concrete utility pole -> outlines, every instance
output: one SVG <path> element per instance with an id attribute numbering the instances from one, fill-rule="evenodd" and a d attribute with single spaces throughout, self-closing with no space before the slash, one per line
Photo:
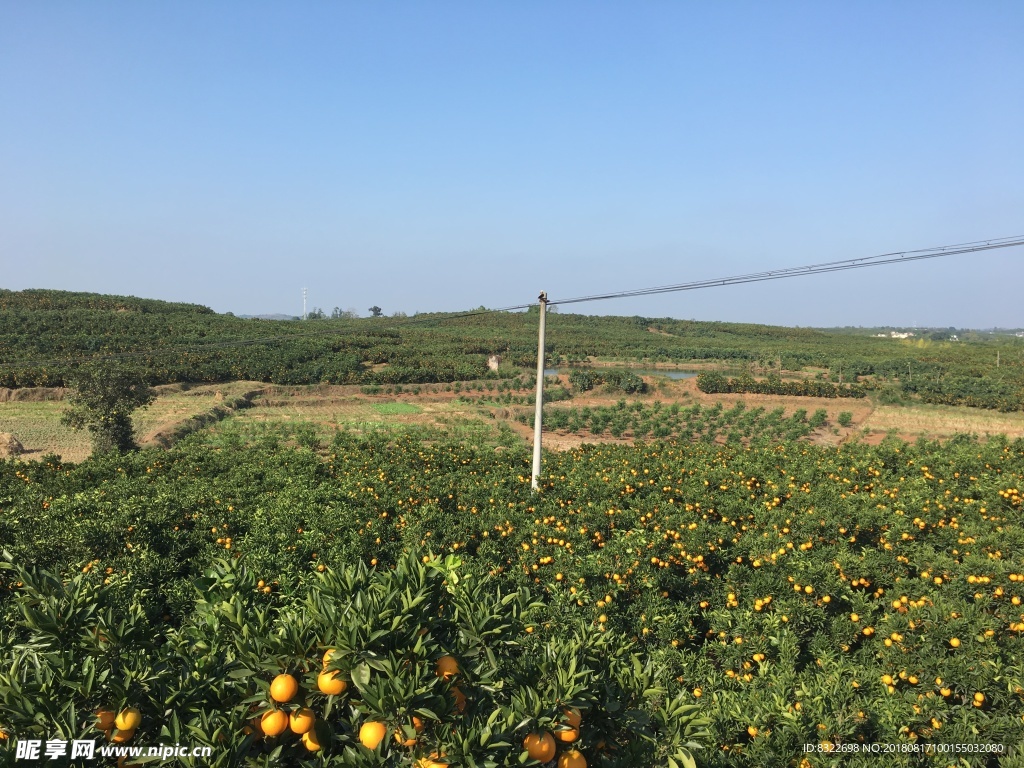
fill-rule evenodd
<path id="1" fill-rule="evenodd" d="M 545 324 L 547 299 L 546 292 L 542 291 L 539 296 L 539 333 L 537 371 L 537 382 L 534 429 L 534 446 L 532 472 L 532 489 L 539 490 L 539 478 L 541 470 L 542 424 L 543 391 L 545 364 Z"/>
<path id="2" fill-rule="evenodd" d="M 302 290 L 303 298 L 303 308 L 302 319 L 307 320 L 306 297 L 307 299 L 307 288 L 304 287 Z"/>

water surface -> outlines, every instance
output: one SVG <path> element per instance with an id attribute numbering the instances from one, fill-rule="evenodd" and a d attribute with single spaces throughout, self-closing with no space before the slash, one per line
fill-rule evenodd
<path id="1" fill-rule="evenodd" d="M 641 376 L 658 376 L 676 380 L 693 378 L 697 376 L 697 372 L 669 369 L 644 369 L 622 368 L 584 368 L 576 369 L 569 367 L 545 368 L 545 375 L 551 376 L 567 374 L 574 370 L 591 370 L 599 373 L 602 371 L 629 371 Z"/>

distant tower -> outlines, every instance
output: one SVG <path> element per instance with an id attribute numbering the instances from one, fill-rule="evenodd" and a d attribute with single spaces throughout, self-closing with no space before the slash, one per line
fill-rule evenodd
<path id="1" fill-rule="evenodd" d="M 306 299 L 307 297 L 307 288 L 304 287 L 302 290 L 303 298 L 303 306 L 302 319 L 305 320 L 307 319 Z"/>

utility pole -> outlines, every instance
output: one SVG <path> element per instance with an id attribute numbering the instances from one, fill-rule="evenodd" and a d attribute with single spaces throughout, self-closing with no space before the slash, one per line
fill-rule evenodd
<path id="1" fill-rule="evenodd" d="M 545 360 L 545 324 L 547 299 L 546 292 L 542 291 L 539 295 L 539 333 L 537 371 L 537 384 L 535 410 L 533 463 L 532 468 L 532 490 L 539 490 L 539 478 L 541 470 L 543 388 L 544 382 Z"/>
<path id="2" fill-rule="evenodd" d="M 302 319 L 305 320 L 307 319 L 307 307 L 306 309 L 307 288 L 304 287 L 302 290 L 303 298 L 303 308 Z"/>

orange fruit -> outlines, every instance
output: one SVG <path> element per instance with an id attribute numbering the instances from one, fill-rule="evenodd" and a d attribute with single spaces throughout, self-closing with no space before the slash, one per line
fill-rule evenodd
<path id="1" fill-rule="evenodd" d="M 561 754 L 558 759 L 557 768 L 586 768 L 587 764 L 585 757 L 582 753 L 575 749 L 571 749 Z"/>
<path id="2" fill-rule="evenodd" d="M 328 666 L 333 657 L 337 650 L 330 648 L 325 651 L 322 661 L 324 669 Z"/>
<path id="3" fill-rule="evenodd" d="M 282 703 L 290 701 L 298 692 L 298 682 L 291 674 L 279 674 L 273 681 L 270 687 L 270 695 L 273 700 Z"/>
<path id="4" fill-rule="evenodd" d="M 319 751 L 322 747 L 318 739 L 314 730 L 311 730 L 302 734 L 301 741 L 308 751 L 312 752 Z"/>
<path id="5" fill-rule="evenodd" d="M 387 729 L 383 722 L 370 721 L 362 724 L 359 731 L 359 740 L 362 745 L 368 749 L 375 750 L 386 735 Z"/>
<path id="6" fill-rule="evenodd" d="M 455 658 L 450 655 L 446 655 L 439 658 L 436 663 L 436 672 L 437 676 L 447 680 L 452 678 L 460 672 L 459 667 Z"/>
<path id="7" fill-rule="evenodd" d="M 556 748 L 555 741 L 551 733 L 545 732 L 530 733 L 524 740 L 523 747 L 528 753 L 530 758 L 537 760 L 543 763 L 548 762 L 554 758 Z"/>
<path id="8" fill-rule="evenodd" d="M 580 734 L 578 728 L 559 728 L 554 733 L 554 738 L 563 743 L 571 743 L 578 739 Z"/>
<path id="9" fill-rule="evenodd" d="M 96 711 L 96 720 L 95 727 L 100 730 L 106 731 L 114 727 L 116 713 L 110 710 L 102 709 Z"/>
<path id="10" fill-rule="evenodd" d="M 141 724 L 141 712 L 136 708 L 130 707 L 121 711 L 114 720 L 114 725 L 118 730 L 133 731 Z"/>
<path id="11" fill-rule="evenodd" d="M 466 697 L 458 687 L 452 686 L 451 692 L 455 699 L 455 707 L 460 713 L 465 711 L 467 701 Z"/>
<path id="12" fill-rule="evenodd" d="M 313 710 L 307 707 L 304 707 L 291 712 L 289 720 L 290 729 L 297 734 L 306 734 L 313 726 L 316 719 Z"/>
<path id="13" fill-rule="evenodd" d="M 317 722 L 310 730 L 302 734 L 301 739 L 302 744 L 310 752 L 315 752 L 321 750 L 324 744 L 329 743 L 330 739 L 330 731 L 324 722 Z"/>
<path id="14" fill-rule="evenodd" d="M 245 735 L 254 734 L 254 740 L 257 741 L 261 740 L 265 734 L 263 732 L 259 717 L 255 717 L 250 720 L 248 725 L 243 728 L 243 732 Z"/>
<path id="15" fill-rule="evenodd" d="M 409 747 L 415 745 L 417 741 L 416 737 L 410 738 L 404 738 L 405 732 L 401 729 L 397 729 L 394 735 L 397 742 L 403 746 Z M 412 724 L 415 731 L 418 734 L 423 731 L 424 725 L 422 719 L 417 716 L 412 716 Z"/>
<path id="16" fill-rule="evenodd" d="M 283 711 L 277 710 L 270 710 L 262 715 L 260 722 L 260 726 L 263 732 L 269 737 L 275 737 L 283 733 L 288 728 L 289 722 L 288 714 Z"/>
<path id="17" fill-rule="evenodd" d="M 408 747 L 414 746 L 417 742 L 417 738 L 404 738 L 404 732 L 400 729 L 395 731 L 394 735 L 395 741 L 399 743 L 401 746 Z"/>
<path id="18" fill-rule="evenodd" d="M 563 710 L 566 722 L 570 727 L 578 729 L 581 723 L 581 714 L 580 710 L 574 707 L 570 707 Z"/>
<path id="19" fill-rule="evenodd" d="M 322 693 L 330 695 L 335 695 L 343 693 L 347 688 L 347 682 L 339 677 L 339 672 L 325 672 L 319 674 L 317 680 L 318 688 Z"/>
<path id="20" fill-rule="evenodd" d="M 429 757 L 420 758 L 415 764 L 415 768 L 448 768 L 448 763 L 442 760 L 446 754 L 442 752 L 440 757 L 437 752 L 433 752 Z"/>
<path id="21" fill-rule="evenodd" d="M 109 739 L 114 743 L 125 743 L 134 737 L 135 729 L 117 729 Z"/>

